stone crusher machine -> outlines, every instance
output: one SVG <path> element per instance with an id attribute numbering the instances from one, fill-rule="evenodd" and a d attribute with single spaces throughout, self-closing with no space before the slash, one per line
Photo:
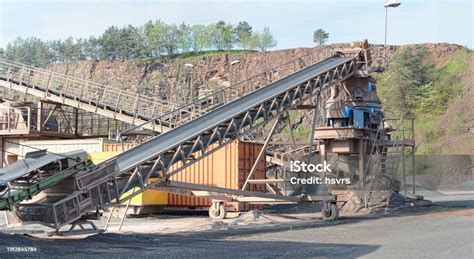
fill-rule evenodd
<path id="1" fill-rule="evenodd" d="M 402 117 L 394 119 L 386 118 L 382 110 L 382 105 L 377 93 L 376 80 L 368 73 L 384 71 L 380 66 L 380 49 L 372 51 L 375 47 L 369 47 L 366 41 L 352 43 L 352 48 L 334 50 L 347 55 L 364 55 L 363 59 L 368 61 L 348 79 L 339 81 L 324 88 L 318 93 L 317 98 L 313 105 L 299 105 L 295 109 L 302 110 L 307 118 L 307 110 L 314 110 L 314 117 L 311 122 L 312 134 L 309 143 L 301 143 L 293 147 L 295 143 L 294 139 L 285 145 L 275 145 L 274 149 L 267 150 L 267 173 L 272 177 L 279 175 L 286 179 L 296 176 L 301 178 L 301 172 L 291 172 L 290 162 L 295 160 L 317 163 L 325 161 L 331 164 L 332 172 L 323 174 L 324 177 L 347 180 L 351 184 L 312 185 L 298 186 L 280 183 L 275 187 L 282 192 L 316 193 L 327 192 L 337 196 L 338 207 L 351 212 L 355 212 L 363 208 L 381 208 L 389 205 L 391 192 L 400 192 L 401 180 L 406 184 L 405 147 L 415 148 L 413 120 L 407 120 Z M 400 163 L 403 169 L 403 179 L 397 179 Z M 310 173 L 302 177 L 311 177 Z M 300 119 L 299 124 L 304 122 Z"/>
<path id="2" fill-rule="evenodd" d="M 342 49 L 336 50 L 342 53 L 365 54 L 366 64 L 366 69 L 361 69 L 352 77 L 329 86 L 320 92 L 320 106 L 316 108 L 316 114 L 320 114 L 321 118 L 314 127 L 314 141 L 317 146 L 314 151 L 319 157 L 320 161 L 329 161 L 332 165 L 332 173 L 326 176 L 331 177 L 349 179 L 351 184 L 336 184 L 330 186 L 330 192 L 338 197 L 338 205 L 348 211 L 355 212 L 363 208 L 375 209 L 388 206 L 390 202 L 390 195 L 394 192 L 400 192 L 401 182 L 397 176 L 400 164 L 403 164 L 403 181 L 406 187 L 405 147 L 415 149 L 413 120 L 401 118 L 386 118 L 382 110 L 382 105 L 377 93 L 376 80 L 368 74 L 373 61 L 377 63 L 377 51 L 358 52 L 358 49 L 368 49 L 368 45 L 365 41 L 352 43 L 360 48 Z M 379 65 L 375 64 L 377 72 L 381 70 Z M 414 154 L 412 149 L 412 160 Z"/>
<path id="3" fill-rule="evenodd" d="M 225 203 L 230 201 L 254 204 L 267 204 L 313 202 L 324 202 L 323 217 L 329 219 L 335 219 L 338 215 L 335 196 L 329 193 L 314 195 L 304 193 L 292 195 L 285 195 L 279 192 L 269 193 L 246 191 L 249 184 L 265 184 L 281 181 L 281 179 L 265 179 L 251 182 L 252 168 L 242 190 L 229 189 L 172 181 L 170 177 L 181 172 L 185 168 L 255 129 L 273 121 L 269 135 L 259 156 L 263 155 L 272 135 L 288 111 L 316 96 L 323 90 L 357 76 L 367 76 L 369 71 L 368 49 L 357 47 L 348 52 L 325 51 L 328 55 L 321 58 L 320 49 L 292 60 L 280 66 L 287 66 L 292 68 L 293 73 L 276 80 L 267 80 L 265 86 L 255 83 L 256 76 L 223 89 L 194 102 L 151 119 L 136 126 L 151 129 L 162 129 L 160 134 L 141 144 L 99 164 L 92 166 L 86 162 L 77 165 L 44 179 L 34 186 L 24 186 L 23 191 L 32 194 L 27 197 L 6 195 L 0 198 L 1 209 L 14 209 L 17 216 L 22 220 L 28 222 L 38 222 L 58 230 L 67 225 L 84 224 L 82 220 L 88 214 L 97 213 L 102 209 L 124 203 L 133 197 L 151 188 L 169 192 L 184 193 L 195 196 L 211 198 L 213 203 L 209 210 L 211 217 L 220 218 L 225 216 Z M 3 84 L 15 89 L 32 88 L 36 91 L 46 91 L 46 96 L 67 99 L 71 96 L 61 94 L 60 90 L 49 92 L 50 86 L 29 85 L 28 80 L 22 79 L 23 72 L 8 66 L 0 70 L 7 73 L 2 76 Z M 40 198 L 28 203 L 20 201 L 29 198 L 40 191 L 44 195 Z M 96 102 L 89 102 L 86 106 L 95 105 L 108 109 Z M 60 191 L 51 194 L 47 189 Z M 25 73 L 30 76 L 36 71 Z M 56 174 L 62 177 L 52 179 Z M 212 103 L 208 100 L 221 100 Z M 50 181 L 47 185 L 43 184 L 46 180 Z M 186 117 L 182 114 L 193 114 Z M 206 104 L 205 108 L 199 104 Z"/>

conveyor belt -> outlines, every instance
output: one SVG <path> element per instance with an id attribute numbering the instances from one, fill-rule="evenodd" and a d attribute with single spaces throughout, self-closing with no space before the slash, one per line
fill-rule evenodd
<path id="1" fill-rule="evenodd" d="M 60 154 L 46 154 L 34 157 L 28 157 L 4 168 L 0 168 L 0 210 L 5 210 L 22 201 L 30 198 L 40 192 L 60 182 L 70 176 L 79 171 L 79 164 L 85 164 L 88 158 L 87 153 L 83 150 L 78 150 Z"/>
<path id="2" fill-rule="evenodd" d="M 237 138 L 245 131 L 275 118 L 292 107 L 310 98 L 321 88 L 348 78 L 353 75 L 356 68 L 356 58 L 336 55 L 300 70 L 286 77 L 254 91 L 242 97 L 217 108 L 178 127 L 155 137 L 144 143 L 103 162 L 93 169 L 79 172 L 74 175 L 74 192 L 62 198 L 46 199 L 37 204 L 28 204 L 19 208 L 18 213 L 25 220 L 44 222 L 50 226 L 58 228 L 79 219 L 82 215 L 88 211 L 117 204 L 129 199 L 151 187 L 158 182 L 148 183 L 150 176 L 155 173 L 159 173 L 159 181 L 166 181 L 168 177 L 196 161 L 192 154 L 200 150 L 203 157 Z M 125 193 L 134 187 L 138 187 L 138 191 L 124 197 Z M 182 164 L 173 172 L 169 172 L 170 167 L 178 162 Z M 217 148 L 210 145 L 218 143 Z"/>
<path id="3" fill-rule="evenodd" d="M 189 139 L 193 139 L 194 137 L 215 127 L 220 124 L 245 112 L 261 103 L 266 101 L 280 94 L 297 85 L 307 81 L 319 74 L 325 71 L 344 63 L 348 62 L 352 58 L 344 57 L 333 57 L 311 66 L 265 87 L 259 89 L 247 95 L 198 118 L 182 126 L 158 136 L 145 143 L 120 154 L 113 159 L 117 162 L 118 170 L 123 171 L 129 170 L 136 166 L 185 142 Z"/>
<path id="4" fill-rule="evenodd" d="M 43 156 L 32 158 L 27 158 L 18 161 L 4 168 L 0 168 L 0 186 L 3 186 L 12 181 L 19 178 L 36 171 L 54 162 L 65 160 L 61 162 L 63 167 L 66 168 L 74 166 L 78 161 L 87 161 L 87 154 L 84 150 L 79 150 L 60 154 L 46 154 Z"/>

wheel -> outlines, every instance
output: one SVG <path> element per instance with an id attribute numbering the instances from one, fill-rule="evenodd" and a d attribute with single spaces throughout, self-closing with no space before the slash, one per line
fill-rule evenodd
<path id="1" fill-rule="evenodd" d="M 209 211 L 209 215 L 211 219 L 216 219 L 220 220 L 225 218 L 226 216 L 226 211 L 225 207 L 223 203 L 217 203 L 219 204 L 214 204 L 210 206 Z"/>
<path id="2" fill-rule="evenodd" d="M 339 210 L 337 207 L 336 203 L 324 203 L 324 205 L 322 209 L 322 219 L 326 221 L 331 221 L 336 220 L 339 216 Z"/>

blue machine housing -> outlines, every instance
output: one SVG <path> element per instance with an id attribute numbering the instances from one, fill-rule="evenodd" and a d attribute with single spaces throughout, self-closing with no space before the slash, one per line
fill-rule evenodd
<path id="1" fill-rule="evenodd" d="M 330 103 L 327 103 L 325 107 L 327 112 L 327 126 L 338 127 L 348 127 L 363 128 L 376 129 L 383 119 L 382 107 L 376 93 L 376 84 L 371 80 L 369 78 L 363 87 L 367 87 L 367 91 L 363 94 L 358 90 L 361 85 L 355 82 L 348 88 L 351 95 L 347 97 L 345 95 L 343 100 L 336 100 Z"/>

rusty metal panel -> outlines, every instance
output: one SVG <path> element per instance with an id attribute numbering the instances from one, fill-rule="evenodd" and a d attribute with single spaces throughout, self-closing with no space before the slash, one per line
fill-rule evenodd
<path id="1" fill-rule="evenodd" d="M 217 187 L 236 189 L 241 189 L 262 147 L 262 144 L 235 141 L 230 144 L 190 166 L 179 173 L 171 177 L 171 180 L 207 185 Z M 168 206 L 201 207 L 211 206 L 211 199 L 200 198 L 184 195 L 168 193 Z M 259 162 L 256 170 L 252 179 L 265 179 L 265 161 L 263 157 Z M 238 205 L 237 203 L 229 203 L 230 210 L 242 210 L 249 209 L 249 206 Z M 250 185 L 248 190 L 265 192 L 265 185 Z M 176 164 L 170 170 L 177 169 L 180 165 Z M 194 155 L 199 158 L 199 152 Z"/>
<path id="2" fill-rule="evenodd" d="M 136 145 L 132 143 L 124 143 L 123 146 L 123 151 L 122 149 L 122 145 L 119 143 L 104 143 L 102 152 L 120 152 L 131 149 L 132 148 Z"/>

